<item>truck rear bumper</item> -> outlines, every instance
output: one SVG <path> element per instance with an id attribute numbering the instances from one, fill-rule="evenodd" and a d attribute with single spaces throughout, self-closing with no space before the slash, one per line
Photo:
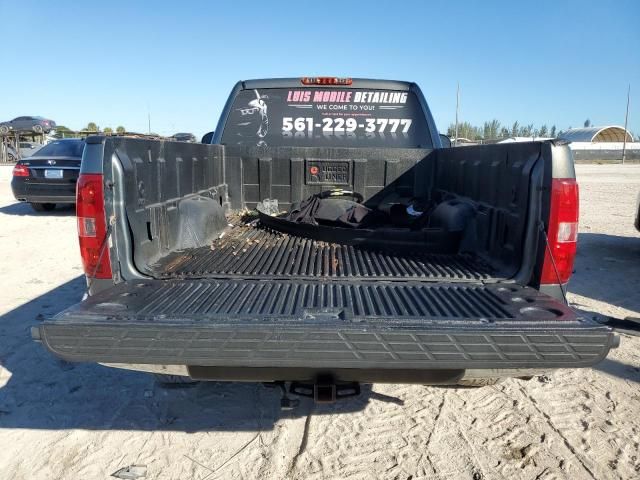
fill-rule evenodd
<path id="1" fill-rule="evenodd" d="M 363 282 L 340 286 L 321 284 L 300 290 L 289 282 L 214 281 L 150 281 L 127 282 L 100 293 L 48 320 L 33 330 L 33 337 L 64 360 L 122 364 L 177 365 L 254 370 L 265 369 L 306 369 L 325 372 L 340 371 L 363 372 L 388 371 L 397 372 L 400 383 L 404 373 L 429 370 L 502 369 L 540 369 L 588 367 L 604 359 L 617 340 L 611 329 L 579 316 L 557 301 L 532 289 L 513 285 L 465 285 L 453 287 L 449 284 Z M 380 300 L 376 309 L 367 305 L 373 294 Z"/>
<path id="2" fill-rule="evenodd" d="M 192 323 L 147 325 L 139 323 L 100 325 L 85 323 L 73 325 L 44 324 L 34 334 L 54 353 L 67 361 L 89 361 L 111 363 L 165 364 L 199 366 L 240 367 L 287 367 L 381 369 L 402 369 L 535 368 L 588 367 L 604 359 L 613 344 L 613 335 L 607 327 L 576 322 L 557 326 L 549 325 L 543 326 L 534 321 L 517 324 L 482 325 L 469 320 L 463 325 L 395 325 L 390 328 L 369 324 L 354 326 L 320 325 L 239 324 L 232 326 L 228 324 L 201 326 Z"/>

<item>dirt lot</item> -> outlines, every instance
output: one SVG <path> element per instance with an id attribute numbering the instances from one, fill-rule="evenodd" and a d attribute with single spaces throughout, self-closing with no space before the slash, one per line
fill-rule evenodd
<path id="1" fill-rule="evenodd" d="M 379 478 L 383 479 L 454 478 L 600 479 L 640 478 L 640 339 L 623 335 L 621 347 L 593 370 L 563 371 L 529 381 L 510 380 L 496 386 L 477 389 L 451 389 L 398 385 L 375 385 L 364 390 L 362 397 L 331 406 L 314 406 L 305 400 L 297 410 L 286 414 L 280 413 L 277 392 L 256 384 L 200 384 L 192 388 L 164 389 L 145 374 L 115 370 L 100 366 L 59 362 L 30 339 L 29 329 L 44 318 L 80 300 L 84 288 L 72 208 L 36 215 L 28 205 L 15 204 L 9 188 L 10 167 L 0 167 L 0 446 L 0 479 L 103 479 L 127 464 L 146 465 L 146 478 L 161 479 L 298 478 Z M 632 227 L 634 203 L 640 188 L 640 166 L 579 165 L 578 174 L 581 185 L 581 237 L 576 269 L 570 288 L 570 301 L 580 309 L 621 317 L 640 314 L 640 235 Z"/>

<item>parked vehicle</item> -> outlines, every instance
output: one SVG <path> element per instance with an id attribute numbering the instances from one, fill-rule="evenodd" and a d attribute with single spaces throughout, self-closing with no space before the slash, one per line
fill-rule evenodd
<path id="1" fill-rule="evenodd" d="M 20 141 L 18 147 L 19 147 L 19 151 L 12 147 L 8 147 L 7 152 L 8 158 L 10 162 L 15 162 L 19 159 L 27 158 L 31 156 L 40 149 L 43 145 L 39 143 L 33 142 L 28 142 Z"/>
<path id="2" fill-rule="evenodd" d="M 53 120 L 49 120 L 39 116 L 21 116 L 9 121 L 0 123 L 0 135 L 5 135 L 10 132 L 27 133 L 27 132 L 44 133 L 48 133 L 56 128 L 56 124 Z"/>
<path id="3" fill-rule="evenodd" d="M 6 149 L 6 161 L 11 162 L 9 163 L 14 163 L 18 161 L 19 155 L 17 151 L 12 147 L 8 146 Z M 1 155 L 0 158 L 1 160 Z"/>
<path id="4" fill-rule="evenodd" d="M 170 137 L 171 140 L 176 141 L 192 143 L 198 142 L 196 138 L 193 134 L 189 133 L 176 133 Z"/>
<path id="5" fill-rule="evenodd" d="M 85 143 L 82 139 L 60 139 L 52 142 L 43 147 L 34 155 L 19 161 L 14 167 L 11 185 L 14 196 L 17 200 L 30 203 L 33 209 L 37 211 L 49 211 L 54 209 L 56 204 L 75 203 L 76 183 L 79 175 L 82 156 Z"/>
<path id="6" fill-rule="evenodd" d="M 43 147 L 43 143 L 20 141 L 18 146 L 19 146 L 20 157 L 23 159 L 31 156 L 35 154 L 39 150 Z"/>
<path id="7" fill-rule="evenodd" d="M 359 391 L 359 382 L 483 385 L 504 376 L 527 376 L 558 368 L 588 367 L 602 361 L 617 341 L 613 331 L 570 309 L 562 299 L 577 249 L 578 191 L 570 149 L 550 141 L 444 148 L 420 87 L 409 82 L 324 78 L 252 80 L 237 83 L 227 102 L 210 145 L 92 136 L 87 141 L 77 192 L 77 211 L 81 254 L 90 294 L 86 300 L 43 322 L 31 333 L 51 351 L 67 361 L 86 361 L 201 380 L 292 381 L 291 391 L 327 402 Z"/>
<path id="8" fill-rule="evenodd" d="M 213 136 L 215 132 L 213 131 L 209 132 L 206 133 L 206 134 L 202 136 L 200 143 L 206 144 L 210 144 L 212 140 Z"/>

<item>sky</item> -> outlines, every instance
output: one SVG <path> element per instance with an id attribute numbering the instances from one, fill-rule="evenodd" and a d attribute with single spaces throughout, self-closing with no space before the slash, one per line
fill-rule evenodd
<path id="1" fill-rule="evenodd" d="M 0 121 L 23 115 L 42 115 L 75 130 L 93 121 L 101 127 L 125 126 L 128 131 L 146 132 L 151 115 L 151 131 L 164 135 L 189 131 L 199 136 L 214 129 L 229 92 L 237 80 L 274 77 L 331 76 L 378 78 L 414 81 L 420 85 L 442 133 L 455 118 L 456 84 L 460 84 L 460 120 L 479 125 L 494 118 L 505 124 L 557 125 L 558 129 L 581 126 L 588 117 L 593 125 L 624 124 L 627 86 L 632 86 L 628 129 L 640 135 L 640 1 L 432 1 L 356 2 L 338 1 L 240 2 L 174 1 L 46 2 L 0 0 L 0 37 L 2 57 L 0 72 Z"/>

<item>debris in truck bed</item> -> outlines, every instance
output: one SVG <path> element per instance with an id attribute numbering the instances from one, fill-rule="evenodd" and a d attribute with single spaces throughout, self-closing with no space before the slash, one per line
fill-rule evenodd
<path id="1" fill-rule="evenodd" d="M 243 275 L 277 277 L 288 276 L 311 277 L 396 279 L 405 278 L 430 281 L 449 280 L 470 281 L 489 280 L 496 274 L 487 263 L 472 255 L 462 254 L 455 255 L 427 253 L 423 251 L 390 252 L 368 249 L 294 236 L 268 229 L 255 220 L 248 224 L 242 223 L 237 216 L 230 216 L 228 221 L 235 226 L 228 229 L 223 237 L 215 239 L 209 246 L 171 253 L 154 264 L 151 274 L 159 278 L 174 278 L 187 277 L 200 278 Z"/>
<path id="2" fill-rule="evenodd" d="M 254 220 L 258 219 L 258 212 L 255 210 L 244 209 L 238 214 L 231 215 L 229 222 L 230 226 L 237 223 L 240 224 L 248 224 Z"/>
<path id="3" fill-rule="evenodd" d="M 258 210 L 268 215 L 275 216 L 279 214 L 280 212 L 277 199 L 264 199 L 258 206 Z"/>

